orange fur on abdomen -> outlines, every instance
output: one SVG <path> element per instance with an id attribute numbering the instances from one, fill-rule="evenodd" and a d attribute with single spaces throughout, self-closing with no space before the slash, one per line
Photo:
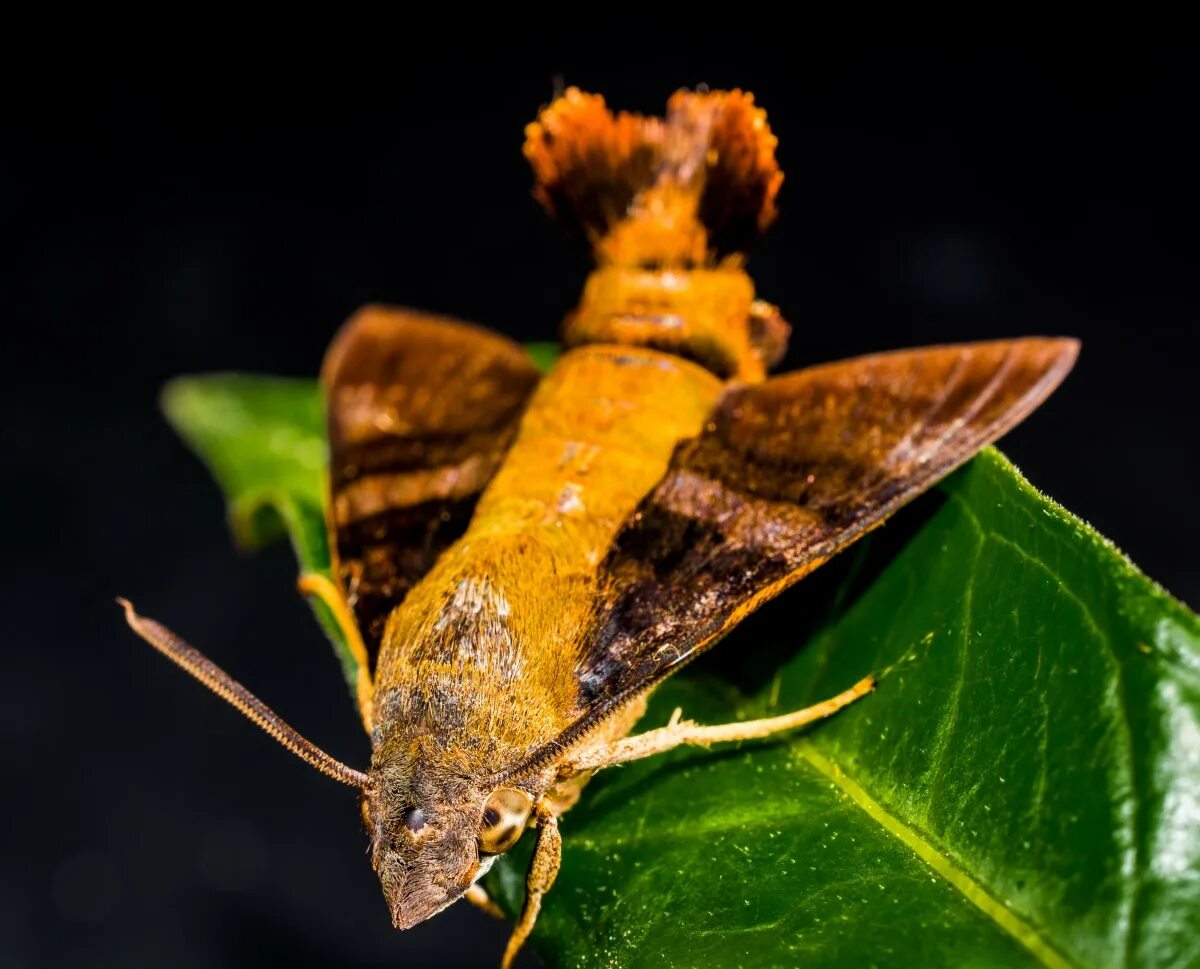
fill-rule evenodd
<path id="1" fill-rule="evenodd" d="M 457 691 L 464 717 L 487 719 L 471 726 L 486 729 L 502 745 L 520 748 L 548 740 L 577 714 L 576 648 L 597 596 L 597 567 L 622 524 L 665 471 L 676 443 L 699 432 L 721 389 L 721 381 L 700 366 L 674 356 L 639 347 L 596 344 L 567 352 L 537 389 L 521 422 L 518 436 L 479 503 L 467 532 L 442 557 L 388 619 L 376 671 L 376 698 L 398 689 L 409 696 Z"/>

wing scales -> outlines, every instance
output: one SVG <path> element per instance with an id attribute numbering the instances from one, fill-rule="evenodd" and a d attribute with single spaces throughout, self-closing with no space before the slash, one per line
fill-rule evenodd
<path id="1" fill-rule="evenodd" d="M 824 562 L 1018 423 L 1053 391 L 1073 365 L 1079 346 L 1073 339 L 1030 338 L 880 354 L 816 367 L 726 391 L 700 435 L 679 445 L 665 475 L 623 527 L 602 565 L 604 595 L 589 630 L 578 671 L 582 717 L 549 746 L 557 751 L 569 746 L 609 712 L 696 657 L 755 608 Z M 547 756 L 542 751 L 519 770 Z"/>
<path id="2" fill-rule="evenodd" d="M 479 495 L 494 474 L 510 444 L 526 402 L 540 374 L 518 344 L 471 324 L 402 309 L 367 307 L 348 322 L 331 345 L 321 372 L 327 398 L 330 451 L 329 525 L 335 556 L 335 577 L 358 624 L 373 665 L 387 616 L 441 554 L 465 529 Z"/>

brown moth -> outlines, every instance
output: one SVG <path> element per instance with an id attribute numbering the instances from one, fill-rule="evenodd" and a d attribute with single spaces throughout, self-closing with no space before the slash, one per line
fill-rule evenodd
<path id="1" fill-rule="evenodd" d="M 762 720 L 711 727 L 682 721 L 629 737 L 654 686 L 707 649 L 754 609 L 823 563 L 1030 414 L 1067 375 L 1079 349 L 1074 339 L 1030 338 L 886 353 L 766 378 L 785 350 L 789 328 L 774 307 L 756 299 L 743 254 L 772 219 L 781 178 L 764 112 L 742 91 L 675 94 L 664 119 L 609 112 L 601 98 L 571 88 L 529 125 L 525 147 L 543 206 L 590 242 L 598 263 L 562 332 L 567 351 L 542 380 L 518 345 L 478 327 L 413 311 L 373 307 L 358 312 L 335 338 L 323 366 L 330 449 L 328 517 L 334 576 L 305 575 L 300 587 L 329 605 L 358 659 L 357 701 L 373 750 L 366 773 L 347 767 L 312 745 L 239 684 L 164 627 L 124 607 L 134 630 L 316 768 L 359 789 L 372 857 L 395 926 L 407 929 L 464 896 L 494 911 L 477 879 L 532 826 L 537 833 L 525 904 L 502 961 L 507 967 L 530 932 L 562 856 L 558 822 L 595 771 L 685 745 L 770 737 L 832 714 L 874 688 L 870 676 L 817 706 Z"/>

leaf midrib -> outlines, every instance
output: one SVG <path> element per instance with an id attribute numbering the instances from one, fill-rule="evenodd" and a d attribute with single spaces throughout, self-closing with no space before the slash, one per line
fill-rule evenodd
<path id="1" fill-rule="evenodd" d="M 846 794 L 867 816 L 915 854 L 936 873 L 1049 969 L 1077 969 L 1076 964 L 1067 959 L 1033 928 L 992 895 L 967 872 L 959 867 L 918 832 L 905 824 L 883 807 L 834 760 L 819 751 L 811 740 L 801 739 L 794 746 L 795 753 L 806 763 Z"/>

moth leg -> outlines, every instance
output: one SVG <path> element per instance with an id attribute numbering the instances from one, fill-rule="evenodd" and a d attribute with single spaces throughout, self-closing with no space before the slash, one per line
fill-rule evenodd
<path id="1" fill-rule="evenodd" d="M 490 897 L 483 885 L 476 883 L 466 890 L 465 897 L 468 902 L 493 917 L 499 919 L 504 919 L 505 915 L 499 907 Z"/>
<path id="2" fill-rule="evenodd" d="M 357 625 L 340 590 L 327 576 L 309 571 L 299 577 L 297 587 L 302 594 L 316 598 L 326 606 L 337 624 L 355 660 L 357 667 L 355 693 L 364 727 L 369 735 L 373 726 L 373 687 L 367 650 Z"/>
<path id="3" fill-rule="evenodd" d="M 869 675 L 841 694 L 806 708 L 775 717 L 711 726 L 703 726 L 690 721 L 680 721 L 678 709 L 667 726 L 583 751 L 562 768 L 572 774 L 626 763 L 668 751 L 682 744 L 707 746 L 711 744 L 764 738 L 797 728 L 832 715 L 873 690 L 876 680 Z"/>
<path id="4" fill-rule="evenodd" d="M 525 901 L 520 917 L 514 927 L 501 962 L 501 969 L 510 969 L 519 951 L 531 933 L 538 917 L 543 896 L 551 888 L 560 868 L 562 848 L 561 836 L 558 829 L 558 818 L 553 814 L 549 805 L 540 802 L 537 808 L 536 821 L 538 832 L 534 855 L 527 876 Z"/>

